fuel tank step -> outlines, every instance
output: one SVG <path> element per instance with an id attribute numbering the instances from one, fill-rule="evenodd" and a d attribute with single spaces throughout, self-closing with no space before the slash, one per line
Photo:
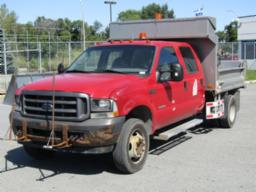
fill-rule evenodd
<path id="1" fill-rule="evenodd" d="M 162 132 L 157 135 L 153 137 L 154 139 L 167 141 L 168 140 L 172 137 L 181 133 L 186 132 L 187 132 L 188 129 L 195 127 L 203 123 L 203 119 L 194 119 L 179 125 L 173 128 L 166 131 Z"/>

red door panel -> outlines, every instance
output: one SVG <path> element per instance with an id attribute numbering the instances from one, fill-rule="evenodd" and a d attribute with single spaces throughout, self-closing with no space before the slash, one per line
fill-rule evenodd
<path id="1" fill-rule="evenodd" d="M 199 112 L 202 108 L 204 104 L 204 87 L 203 83 L 204 79 L 203 75 L 202 68 L 200 65 L 200 62 L 191 48 L 191 47 L 187 46 L 183 46 L 179 48 L 180 56 L 181 60 L 180 61 L 185 67 L 185 74 L 184 83 L 185 91 L 184 95 L 187 99 L 186 103 L 189 111 L 190 115 L 191 116 Z"/>

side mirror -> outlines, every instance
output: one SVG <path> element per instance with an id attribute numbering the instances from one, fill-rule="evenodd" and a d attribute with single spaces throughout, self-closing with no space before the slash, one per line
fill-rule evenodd
<path id="1" fill-rule="evenodd" d="M 184 72 L 182 66 L 178 63 L 176 64 L 171 64 L 171 80 L 174 81 L 182 81 L 184 78 Z"/>
<path id="2" fill-rule="evenodd" d="M 65 69 L 64 65 L 62 64 L 64 63 L 60 63 L 57 68 L 58 74 L 60 74 L 64 73 Z"/>
<path id="3" fill-rule="evenodd" d="M 171 80 L 171 71 L 170 64 L 166 64 L 162 65 L 158 70 L 159 72 L 158 81 L 161 82 L 166 82 Z"/>

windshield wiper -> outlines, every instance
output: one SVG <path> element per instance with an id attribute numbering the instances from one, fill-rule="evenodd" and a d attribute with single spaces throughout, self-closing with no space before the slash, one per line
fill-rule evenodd
<path id="1" fill-rule="evenodd" d="M 113 73 L 126 74 L 126 72 L 116 71 L 117 70 L 105 69 L 107 70 L 102 70 L 96 71 L 94 72 L 105 73 Z"/>
<path id="2" fill-rule="evenodd" d="M 90 73 L 90 71 L 77 70 L 75 69 L 74 70 L 70 70 L 64 72 L 66 73 Z"/>

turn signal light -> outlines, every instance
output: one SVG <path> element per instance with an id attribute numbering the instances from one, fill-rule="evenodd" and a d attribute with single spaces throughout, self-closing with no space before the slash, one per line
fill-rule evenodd
<path id="1" fill-rule="evenodd" d="M 145 32 L 141 32 L 139 35 L 139 39 L 147 39 L 147 33 Z"/>
<path id="2" fill-rule="evenodd" d="M 162 18 L 162 14 L 160 13 L 155 13 L 155 19 L 157 20 L 161 20 Z"/>
<path id="3" fill-rule="evenodd" d="M 208 83 L 207 86 L 208 89 L 215 89 L 215 84 L 211 83 Z"/>

